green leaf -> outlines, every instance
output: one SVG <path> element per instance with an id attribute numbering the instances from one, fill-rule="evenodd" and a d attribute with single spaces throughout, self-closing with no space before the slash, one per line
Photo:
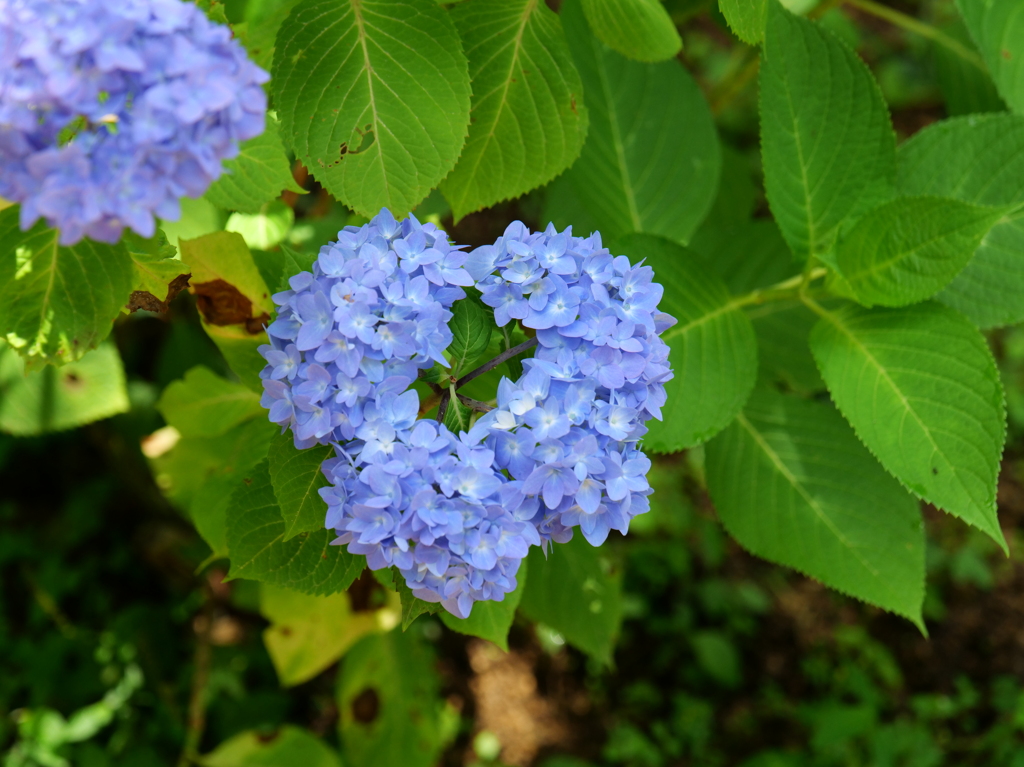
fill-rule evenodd
<path id="1" fill-rule="evenodd" d="M 583 11 L 594 33 L 599 40 L 617 52 L 632 59 L 647 62 L 657 62 L 674 57 L 682 48 L 682 41 L 669 14 L 659 0 L 582 0 Z"/>
<path id="2" fill-rule="evenodd" d="M 671 349 L 669 360 L 675 377 L 666 384 L 667 401 L 662 410 L 664 420 L 648 422 L 650 431 L 644 438 L 644 447 L 655 452 L 673 452 L 702 443 L 725 427 L 741 409 L 754 385 L 757 371 L 757 349 L 753 329 L 747 317 L 719 279 L 704 268 L 698 255 L 676 244 L 655 236 L 636 234 L 616 240 L 614 251 L 627 254 L 634 263 L 642 259 L 654 269 L 655 280 L 666 287 L 659 308 L 676 318 L 677 324 L 661 334 Z"/>
<path id="3" fill-rule="evenodd" d="M 108 245 L 85 239 L 70 247 L 58 245 L 59 231 L 47 227 L 40 221 L 26 233 L 19 229 L 19 206 L 0 211 L 0 339 L 5 339 L 31 366 L 36 363 L 61 363 L 80 359 L 109 335 L 114 320 L 128 302 L 133 282 L 132 260 L 123 244 Z"/>
<path id="4" fill-rule="evenodd" d="M 130 230 L 125 231 L 122 240 L 133 262 L 133 291 L 145 291 L 161 301 L 169 300 L 171 285 L 179 276 L 191 274 L 189 267 L 177 258 L 177 250 L 168 241 L 162 230 L 157 230 L 156 235 L 148 239 L 144 239 Z"/>
<path id="5" fill-rule="evenodd" d="M 225 225 L 225 231 L 240 233 L 249 248 L 259 250 L 269 250 L 278 246 L 286 237 L 294 222 L 294 210 L 282 201 L 277 200 L 263 205 L 255 214 L 232 213 Z"/>
<path id="6" fill-rule="evenodd" d="M 285 522 L 284 542 L 301 533 L 318 531 L 324 528 L 327 505 L 317 491 L 329 484 L 321 469 L 323 462 L 334 455 L 332 447 L 319 445 L 301 450 L 294 446 L 291 431 L 275 436 L 271 443 L 268 457 L 270 474 L 276 498 Z"/>
<path id="7" fill-rule="evenodd" d="M 866 306 L 900 306 L 925 300 L 940 291 L 964 268 L 991 227 L 1010 211 L 1007 207 L 984 207 L 940 197 L 900 197 L 868 212 L 840 239 L 837 250 L 837 263 L 840 271 L 858 301 Z"/>
<path id="8" fill-rule="evenodd" d="M 305 729 L 289 725 L 285 725 L 270 737 L 263 731 L 252 730 L 243 732 L 222 743 L 211 753 L 199 758 L 198 763 L 204 767 L 280 767 L 284 765 L 300 765 L 304 767 L 343 767 L 339 757 L 333 750 Z"/>
<path id="9" fill-rule="evenodd" d="M 270 441 L 278 427 L 262 417 L 255 417 L 236 426 L 218 437 L 186 437 L 179 440 L 169 452 L 153 460 L 154 470 L 157 481 L 174 503 L 187 511 L 200 534 L 217 556 L 227 556 L 226 527 L 226 516 L 231 496 L 254 466 L 266 457 Z"/>
<path id="10" fill-rule="evenodd" d="M 443 420 L 443 424 L 456 435 L 464 431 L 468 432 L 471 425 L 472 411 L 464 405 L 456 398 L 452 397 L 449 401 Z"/>
<path id="11" fill-rule="evenodd" d="M 718 0 L 719 8 L 732 30 L 740 40 L 752 45 L 760 43 L 764 35 L 768 6 L 768 0 Z"/>
<path id="12" fill-rule="evenodd" d="M 453 339 L 447 350 L 450 359 L 452 374 L 456 376 L 471 371 L 471 366 L 487 348 L 494 328 L 493 311 L 476 298 L 468 297 L 455 303 L 451 309 L 453 316 L 447 325 L 453 334 Z"/>
<path id="13" fill-rule="evenodd" d="M 971 35 L 985 59 L 1000 94 L 1014 112 L 1024 112 L 1024 6 L 1017 0 L 957 0 L 957 6 Z"/>
<path id="14" fill-rule="evenodd" d="M 284 189 L 302 194 L 304 190 L 294 181 L 290 164 L 279 134 L 276 121 L 268 115 L 266 130 L 258 136 L 242 143 L 237 157 L 224 162 L 224 174 L 206 191 L 205 198 L 218 207 L 243 213 L 255 214 L 260 212 L 263 205 L 277 199 Z"/>
<path id="15" fill-rule="evenodd" d="M 997 114 L 945 120 L 922 130 L 900 147 L 898 154 L 898 184 L 901 195 L 939 195 L 981 205 L 1009 205 L 1024 202 L 1024 117 L 1006 114 Z M 962 312 L 979 327 L 987 328 L 1018 323 L 1024 320 L 1024 262 L 1019 256 L 1024 250 L 1024 216 L 1012 214 L 991 229 L 964 270 L 937 296 L 938 300 Z"/>
<path id="16" fill-rule="evenodd" d="M 260 405 L 260 397 L 243 385 L 226 380 L 201 365 L 190 369 L 182 380 L 172 382 L 165 389 L 156 407 L 166 421 L 173 426 L 185 437 L 211 437 L 221 435 L 236 425 L 256 416 L 265 415 L 265 411 Z"/>
<path id="17" fill-rule="evenodd" d="M 247 8 L 247 22 L 231 25 L 236 38 L 240 40 L 248 52 L 251 60 L 267 72 L 272 69 L 277 34 L 281 26 L 299 0 L 286 0 L 275 4 L 271 12 L 252 17 L 252 3 Z"/>
<path id="18" fill-rule="evenodd" d="M 75 361 L 58 368 L 50 366 L 25 374 L 23 360 L 6 344 L 0 341 L 0 431 L 20 436 L 27 436 L 68 429 L 128 411 L 130 407 L 122 364 L 116 348 L 111 344 L 104 344 Z"/>
<path id="19" fill-rule="evenodd" d="M 502 601 L 487 600 L 476 602 L 473 606 L 469 617 L 465 619 L 458 618 L 445 610 L 439 611 L 440 619 L 449 629 L 467 635 L 479 637 L 492 642 L 508 653 L 508 634 L 514 619 L 516 609 L 520 602 L 525 585 L 527 574 L 527 565 L 524 559 L 516 575 L 518 582 L 516 589 L 505 595 Z"/>
<path id="20" fill-rule="evenodd" d="M 579 155 L 587 132 L 588 118 L 583 103 L 582 85 L 571 56 L 559 18 L 540 0 L 477 0 L 455 6 L 450 13 L 465 45 L 474 92 L 468 137 L 457 166 L 440 186 L 451 205 L 456 222 L 468 213 L 523 194 L 547 182 L 568 168 Z"/>
<path id="21" fill-rule="evenodd" d="M 840 591 L 909 618 L 920 627 L 924 585 L 924 531 L 917 502 L 874 460 L 839 414 L 829 406 L 759 389 L 733 424 L 706 447 L 706 472 L 709 491 L 723 525 L 743 547 L 761 557 L 796 569 Z"/>
<path id="22" fill-rule="evenodd" d="M 934 43 L 930 46 L 934 64 L 936 81 L 945 101 L 947 115 L 954 116 L 1005 111 L 1006 107 L 999 95 L 987 69 L 940 44 Z M 968 31 L 959 18 L 951 23 L 941 26 L 940 31 L 962 44 L 967 50 L 975 50 Z"/>
<path id="23" fill-rule="evenodd" d="M 271 81 L 285 141 L 321 184 L 346 206 L 366 216 L 373 216 L 384 206 L 400 217 L 415 207 L 453 169 L 466 139 L 470 108 L 470 85 L 467 62 L 456 29 L 447 12 L 430 0 L 305 0 L 296 6 L 279 31 Z"/>
<path id="24" fill-rule="evenodd" d="M 559 633 L 571 644 L 604 664 L 610 664 L 622 616 L 621 574 L 613 571 L 601 550 L 593 547 L 580 535 L 576 535 L 569 543 L 551 546 L 546 557 L 539 547 L 532 548 L 527 560 L 529 575 L 519 607 L 530 619 L 545 624 Z"/>
<path id="25" fill-rule="evenodd" d="M 406 631 L 409 627 L 421 614 L 435 614 L 443 610 L 440 604 L 427 602 L 416 597 L 408 586 L 403 576 L 395 570 L 392 570 L 393 584 L 400 597 L 402 617 L 402 630 Z"/>
<path id="26" fill-rule="evenodd" d="M 260 584 L 260 613 L 272 623 L 263 633 L 263 639 L 282 686 L 290 687 L 309 680 L 336 662 L 354 643 L 367 634 L 392 628 L 398 620 L 398 608 L 395 604 L 376 610 L 352 611 L 350 596 L 344 592 L 327 596 L 313 596 L 267 584 Z M 392 601 L 397 603 L 397 596 Z"/>
<path id="27" fill-rule="evenodd" d="M 247 473 L 242 484 L 231 497 L 226 520 L 226 535 L 231 564 L 229 576 L 253 579 L 314 595 L 327 595 L 348 589 L 365 567 L 365 559 L 350 554 L 341 546 L 329 545 L 335 537 L 334 531 L 323 530 L 313 533 L 304 533 L 288 541 L 284 541 L 285 525 L 272 488 L 268 461 L 264 460 Z"/>
<path id="28" fill-rule="evenodd" d="M 996 483 L 1005 436 L 1005 410 L 1003 393 L 995 363 L 982 335 L 959 313 L 942 305 L 932 302 L 893 310 L 869 310 L 850 305 L 834 312 L 826 312 L 811 333 L 811 349 L 834 401 L 869 450 L 913 493 L 988 533 L 999 545 L 1006 546 L 996 515 Z"/>
<path id="29" fill-rule="evenodd" d="M 801 302 L 794 300 L 769 302 L 749 309 L 747 314 L 754 328 L 759 352 L 759 374 L 766 380 L 780 381 L 791 390 L 807 394 L 813 394 L 826 388 L 809 348 L 810 332 L 818 317 Z"/>
<path id="30" fill-rule="evenodd" d="M 294 250 L 285 245 L 281 245 L 279 254 L 274 255 L 280 259 L 281 265 L 281 276 L 274 292 L 280 292 L 290 289 L 289 280 L 294 276 L 302 272 L 312 272 L 313 265 L 318 257 L 318 253 L 305 253 Z"/>
<path id="31" fill-rule="evenodd" d="M 366 637 L 350 650 L 343 662 L 338 685 L 339 731 L 346 763 L 362 767 L 434 767 L 441 749 L 439 681 L 433 666 L 432 653 L 415 632 L 393 632 Z"/>
<path id="32" fill-rule="evenodd" d="M 588 30 L 577 0 L 566 0 L 562 7 L 562 20 L 585 90 L 591 126 L 580 158 L 568 172 L 581 202 L 599 224 L 606 241 L 630 232 L 657 234 L 685 244 L 713 203 L 721 164 L 719 144 L 711 112 L 694 80 L 676 60 L 651 65 L 631 61 L 606 48 Z"/>
<path id="33" fill-rule="evenodd" d="M 832 33 L 786 11 L 774 0 L 769 1 L 760 79 L 761 140 L 767 198 L 783 235 L 801 261 L 831 250 L 840 224 L 892 197 L 895 174 L 895 139 L 884 98 L 866 65 Z"/>

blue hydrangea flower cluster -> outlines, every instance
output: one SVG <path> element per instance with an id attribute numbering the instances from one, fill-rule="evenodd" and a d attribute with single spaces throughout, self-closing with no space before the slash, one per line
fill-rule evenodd
<path id="1" fill-rule="evenodd" d="M 625 257 L 612 258 L 596 234 L 586 239 L 553 232 L 534 233 L 515 223 L 496 244 L 467 254 L 449 244 L 446 233 L 411 216 L 399 225 L 386 209 L 362 228 L 347 227 L 321 251 L 311 271 L 291 277 L 289 290 L 273 296 L 280 313 L 268 329 L 263 403 L 274 422 L 291 429 L 297 448 L 332 443 L 337 454 L 322 466 L 331 486 L 319 491 L 329 506 L 325 524 L 352 553 L 365 555 L 371 569 L 397 567 L 414 594 L 464 618 L 477 600 L 499 600 L 515 588 L 518 569 L 530 546 L 569 540 L 576 525 L 594 546 L 603 542 L 612 528 L 626 533 L 630 519 L 647 508 L 649 462 L 637 446 L 647 418 L 659 415 L 670 375 L 667 346 L 657 336 L 674 321 L 656 310 L 661 291 L 649 267 L 631 265 Z M 443 352 L 452 341 L 449 309 L 475 284 L 502 324 L 514 317 L 536 332 L 539 344 L 520 381 L 501 380 L 496 406 L 458 436 L 437 422 L 419 419 L 420 397 L 410 386 L 420 370 L 446 363 Z"/>
<path id="2" fill-rule="evenodd" d="M 668 345 L 658 336 L 676 321 L 657 309 L 663 291 L 649 266 L 631 264 L 626 256 L 613 256 L 602 245 L 598 232 L 587 238 L 573 237 L 571 228 L 560 234 L 551 226 L 544 232 L 532 232 L 516 221 L 494 245 L 474 249 L 467 264 L 485 303 L 494 308 L 499 327 L 515 320 L 535 332 L 538 344 L 533 358 L 524 360 L 524 375 L 516 383 L 503 379 L 497 393 L 497 407 L 475 424 L 490 426 L 484 444 L 495 451 L 496 466 L 511 478 L 502 490 L 503 505 L 518 519 L 531 521 L 543 540 L 567 541 L 576 525 L 592 545 L 602 544 L 612 528 L 626 534 L 631 518 L 649 509 L 648 460 L 638 446 L 650 417 L 660 418 L 666 398 L 664 383 L 672 378 Z"/>
<path id="3" fill-rule="evenodd" d="M 201 196 L 222 171 L 221 161 L 238 155 L 238 144 L 263 132 L 267 97 L 261 87 L 270 76 L 250 61 L 227 27 L 212 23 L 195 4 L 176 0 L 6 0 L 0 3 L 0 197 L 20 203 L 21 228 L 28 229 L 41 217 L 60 230 L 61 244 L 73 244 L 86 236 L 105 242 L 117 242 L 126 226 L 147 238 L 155 234 L 154 216 L 174 221 L 180 217 L 179 198 Z"/>

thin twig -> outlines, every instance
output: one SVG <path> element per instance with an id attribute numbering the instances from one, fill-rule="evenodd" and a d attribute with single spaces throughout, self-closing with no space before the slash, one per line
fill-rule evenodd
<path id="1" fill-rule="evenodd" d="M 492 370 L 502 363 L 517 355 L 535 347 L 538 343 L 538 339 L 534 337 L 498 355 L 486 363 L 459 378 L 455 383 L 455 389 L 460 388 L 467 383 L 484 374 Z"/>
<path id="2" fill-rule="evenodd" d="M 211 635 L 213 619 L 213 602 L 207 593 L 202 611 L 197 617 L 197 641 L 194 657 L 194 667 L 188 711 L 187 728 L 183 749 L 177 767 L 186 767 L 197 760 L 199 747 L 206 724 L 207 689 L 212 661 Z"/>
<path id="3" fill-rule="evenodd" d="M 450 397 L 450 391 L 447 390 L 442 393 L 438 405 L 437 423 L 442 423 L 449 405 Z"/>
<path id="4" fill-rule="evenodd" d="M 494 409 L 494 407 L 484 402 L 459 394 L 457 394 L 459 401 L 464 405 L 470 409 L 485 413 Z"/>
<path id="5" fill-rule="evenodd" d="M 843 0 L 846 4 L 882 19 L 892 24 L 931 40 L 940 45 L 974 66 L 984 73 L 988 74 L 988 69 L 983 59 L 974 51 L 935 27 L 899 11 L 871 0 Z"/>

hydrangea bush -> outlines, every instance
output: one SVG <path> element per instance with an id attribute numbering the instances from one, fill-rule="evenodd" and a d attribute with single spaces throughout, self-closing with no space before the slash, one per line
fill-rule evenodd
<path id="1" fill-rule="evenodd" d="M 59 230 L 61 244 L 72 245 L 86 236 L 104 242 L 117 242 L 126 226 L 146 238 L 154 235 L 157 217 L 177 221 L 182 197 L 200 197 L 222 173 L 222 161 L 237 156 L 239 143 L 263 133 L 267 98 L 261 86 L 270 76 L 251 62 L 228 28 L 212 23 L 194 4 L 177 0 L 118 0 L 114 3 L 77 0 L 3 0 L 0 9 L 0 196 L 20 204 L 20 223 L 27 231 L 40 217 Z"/>
<path id="2" fill-rule="evenodd" d="M 396 566 L 416 597 L 441 604 L 460 619 L 469 616 L 474 600 L 500 600 L 517 586 L 516 573 L 530 546 L 570 540 L 577 525 L 591 544 L 601 545 L 612 528 L 626 534 L 631 517 L 649 510 L 648 459 L 638 447 L 648 418 L 659 417 L 665 398 L 664 382 L 671 378 L 667 346 L 657 335 L 675 322 L 656 308 L 662 293 L 649 266 L 634 266 L 602 247 L 599 233 L 585 239 L 553 230 L 535 234 L 516 221 L 495 244 L 466 253 L 450 244 L 444 231 L 411 216 L 399 224 L 386 208 L 363 227 L 347 227 L 321 251 L 311 270 L 290 277 L 290 289 L 272 296 L 280 311 L 267 330 L 272 344 L 260 348 L 268 363 L 261 374 L 271 420 L 293 431 L 296 448 L 332 443 L 338 454 L 322 467 L 332 486 L 319 491 L 328 505 L 326 524 L 351 553 L 366 555 L 371 570 Z M 443 354 L 452 340 L 450 307 L 471 285 L 478 289 L 501 327 L 516 319 L 536 334 L 536 352 L 518 381 L 500 380 L 495 406 L 457 435 L 440 422 L 419 419 L 420 396 L 409 388 L 420 372 L 449 360 Z"/>

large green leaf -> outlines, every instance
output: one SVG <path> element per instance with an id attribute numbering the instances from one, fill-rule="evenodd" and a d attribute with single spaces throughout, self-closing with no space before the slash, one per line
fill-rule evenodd
<path id="1" fill-rule="evenodd" d="M 335 537 L 334 531 L 323 530 L 313 533 L 304 533 L 288 541 L 284 540 L 285 526 L 271 483 L 268 460 L 264 460 L 248 472 L 230 500 L 226 520 L 226 540 L 231 563 L 230 576 L 253 579 L 314 595 L 332 594 L 347 589 L 365 567 L 365 558 L 351 555 L 341 546 L 329 545 Z"/>
<path id="2" fill-rule="evenodd" d="M 242 422 L 259 415 L 265 415 L 265 411 L 260 405 L 260 396 L 243 385 L 229 381 L 217 375 L 204 366 L 196 366 L 188 371 L 182 380 L 172 382 L 166 388 L 157 404 L 158 409 L 168 423 L 173 426 L 185 437 L 211 437 L 220 435 Z"/>
<path id="3" fill-rule="evenodd" d="M 240 733 L 222 743 L 212 752 L 198 759 L 198 763 L 204 767 L 281 767 L 285 765 L 300 765 L 304 767 L 342 767 L 339 757 L 332 749 L 305 729 L 286 724 L 277 732 L 269 736 L 266 732 L 253 730 Z"/>
<path id="4" fill-rule="evenodd" d="M 982 205 L 1006 205 L 1024 202 L 1024 117 L 1006 114 L 965 117 L 942 121 L 922 130 L 900 147 L 898 154 L 898 187 L 902 194 L 944 196 Z M 979 327 L 986 328 L 1017 323 L 1024 319 L 1024 217 L 1013 213 L 991 229 L 966 267 L 936 299 L 967 315 Z"/>
<path id="5" fill-rule="evenodd" d="M 469 123 L 470 85 L 467 62 L 455 27 L 447 13 L 432 0 L 302 0 L 279 29 L 274 60 L 272 86 L 285 140 L 315 177 L 337 198 L 354 210 L 370 217 L 386 206 L 397 216 L 409 212 L 452 170 L 463 147 Z"/>
<path id="6" fill-rule="evenodd" d="M 899 309 L 868 310 L 852 305 L 825 314 L 810 334 L 812 351 L 835 403 L 853 426 L 857 434 L 882 464 L 915 494 L 984 531 L 1006 548 L 996 515 L 996 485 L 1006 428 L 1003 393 L 995 363 L 983 336 L 959 313 L 933 301 Z"/>
<path id="7" fill-rule="evenodd" d="M 263 633 L 263 639 L 282 686 L 289 687 L 309 680 L 337 661 L 357 641 L 366 634 L 392 628 L 398 621 L 397 596 L 392 599 L 392 604 L 377 610 L 353 611 L 349 594 L 344 592 L 326 596 L 313 596 L 265 583 L 260 585 L 260 613 L 272 623 Z"/>
<path id="8" fill-rule="evenodd" d="M 768 4 L 768 0 L 718 0 L 718 6 L 733 32 L 743 41 L 752 45 L 760 43 L 764 34 Z"/>
<path id="9" fill-rule="evenodd" d="M 674 57 L 682 49 L 682 41 L 669 14 L 659 0 L 582 0 L 584 13 L 596 37 L 614 50 L 630 58 L 647 62 L 656 62 Z"/>
<path id="10" fill-rule="evenodd" d="M 659 308 L 677 318 L 677 324 L 663 333 L 662 338 L 671 346 L 670 360 L 675 377 L 666 384 L 667 401 L 662 410 L 664 420 L 648 422 L 650 430 L 644 439 L 644 448 L 656 452 L 674 452 L 704 442 L 727 425 L 740 410 L 753 387 L 757 371 L 757 349 L 752 325 L 738 304 L 731 299 L 725 285 L 702 264 L 700 256 L 679 245 L 651 235 L 633 234 L 616 241 L 614 251 L 627 254 L 634 263 L 642 259 L 655 271 L 655 280 L 666 288 Z"/>
<path id="11" fill-rule="evenodd" d="M 263 205 L 278 198 L 284 189 L 299 193 L 304 191 L 295 181 L 292 175 L 290 164 L 279 134 L 276 120 L 268 116 L 266 129 L 261 135 L 240 144 L 238 156 L 224 162 L 224 174 L 206 191 L 205 198 L 220 208 L 253 214 L 258 213 Z"/>
<path id="12" fill-rule="evenodd" d="M 295 448 L 291 431 L 276 434 L 271 444 L 268 456 L 270 473 L 275 495 L 285 523 L 284 541 L 288 541 L 301 533 L 318 531 L 324 528 L 327 505 L 317 490 L 329 484 L 321 469 L 323 462 L 334 455 L 334 450 L 329 446 L 316 446 L 301 450 Z"/>
<path id="13" fill-rule="evenodd" d="M 456 166 L 440 187 L 457 221 L 468 213 L 520 195 L 547 182 L 570 166 L 580 153 L 586 134 L 588 121 L 583 102 L 582 85 L 571 56 L 559 18 L 540 0 L 476 0 L 455 6 L 451 14 L 465 46 L 474 93 L 468 139 Z"/>
<path id="14" fill-rule="evenodd" d="M 108 245 L 84 239 L 69 248 L 58 244 L 59 232 L 39 222 L 26 233 L 19 229 L 19 206 L 13 206 L 0 212 L 0 335 L 31 365 L 38 362 L 61 363 L 80 359 L 110 333 L 113 321 L 128 302 L 133 283 L 133 266 L 131 258 L 123 244 Z"/>
<path id="15" fill-rule="evenodd" d="M 434 767 L 441 747 L 439 683 L 433 664 L 432 652 L 415 631 L 393 632 L 365 637 L 350 650 L 343 662 L 338 684 L 339 731 L 346 763 L 363 767 Z"/>
<path id="16" fill-rule="evenodd" d="M 68 429 L 128 411 L 130 406 L 122 364 L 116 348 L 111 344 L 103 344 L 80 359 L 58 368 L 50 366 L 25 374 L 23 360 L 6 344 L 0 341 L 0 431 L 21 436 L 33 435 Z"/>
<path id="17" fill-rule="evenodd" d="M 900 197 L 868 212 L 840 239 L 837 250 L 837 263 L 843 277 L 858 301 L 865 305 L 900 306 L 925 300 L 939 292 L 966 266 L 989 229 L 1010 210 L 1005 207 L 985 207 L 939 197 Z"/>
<path id="18" fill-rule="evenodd" d="M 527 576 L 527 564 L 524 559 L 515 576 L 518 582 L 517 588 L 503 597 L 502 601 L 485 600 L 474 603 L 469 618 L 461 619 L 441 609 L 438 614 L 445 625 L 452 630 L 464 634 L 478 637 L 491 641 L 503 650 L 508 651 L 508 635 L 524 590 Z"/>
<path id="19" fill-rule="evenodd" d="M 936 82 L 945 100 L 946 112 L 949 116 L 969 115 L 987 112 L 1003 112 L 1006 107 L 999 95 L 986 67 L 972 59 L 968 59 L 944 45 L 932 43 L 931 50 L 935 71 Z M 956 18 L 941 28 L 942 32 L 960 43 L 968 50 L 975 50 L 964 22 Z"/>
<path id="20" fill-rule="evenodd" d="M 610 663 L 622 616 L 621 577 L 612 568 L 601 550 L 592 546 L 579 534 L 568 543 L 551 546 L 546 557 L 539 547 L 532 548 L 527 560 L 529 575 L 519 608 L 531 619 L 545 624 L 559 633 L 571 644 L 603 663 Z"/>
<path id="21" fill-rule="evenodd" d="M 130 310 L 140 309 L 166 311 L 171 300 L 186 287 L 190 273 L 189 267 L 177 257 L 177 249 L 167 241 L 167 237 L 161 229 L 152 238 L 144 239 L 128 229 L 121 240 L 128 251 L 133 263 L 133 285 L 129 306 Z"/>
<path id="22" fill-rule="evenodd" d="M 707 484 L 720 519 L 731 534 L 752 553 L 803 572 L 840 591 L 905 616 L 920 626 L 925 574 L 923 526 L 917 502 L 875 461 L 840 415 L 830 406 L 758 389 L 734 423 L 706 447 Z"/>
<path id="23" fill-rule="evenodd" d="M 216 555 L 227 556 L 226 527 L 226 514 L 232 495 L 255 465 L 266 457 L 270 440 L 278 428 L 263 417 L 255 417 L 236 426 L 216 437 L 186 437 L 179 440 L 169 452 L 153 460 L 157 482 L 175 503 L 187 511 L 200 534 Z"/>
<path id="24" fill-rule="evenodd" d="M 581 156 L 569 173 L 580 200 L 599 225 L 607 240 L 632 231 L 658 234 L 685 244 L 710 208 L 714 199 L 721 163 L 718 139 L 710 110 L 694 80 L 676 60 L 651 65 L 632 62 L 607 48 L 589 32 L 577 0 L 567 0 L 562 7 L 563 24 L 584 85 L 591 125 Z"/>
<path id="25" fill-rule="evenodd" d="M 830 251 L 840 224 L 892 196 L 895 176 L 895 139 L 884 98 L 866 65 L 832 33 L 786 11 L 777 1 L 770 0 L 760 78 L 761 141 L 767 197 L 782 233 L 800 260 Z"/>
<path id="26" fill-rule="evenodd" d="M 957 0 L 957 5 L 970 33 L 985 59 L 1001 96 L 1014 112 L 1024 112 L 1024 5 L 1017 0 Z"/>

